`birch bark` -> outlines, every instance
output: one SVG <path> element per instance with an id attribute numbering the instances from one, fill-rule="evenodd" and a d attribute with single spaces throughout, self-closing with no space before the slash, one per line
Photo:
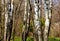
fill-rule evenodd
<path id="1" fill-rule="evenodd" d="M 39 0 L 34 0 L 34 13 L 35 11 L 34 18 L 34 37 L 37 39 L 33 41 L 42 41 L 41 33 L 42 35 L 41 31 L 41 27 L 40 16 L 41 15 L 39 7 Z"/>
<path id="2" fill-rule="evenodd" d="M 45 15 L 45 24 L 44 35 L 44 41 L 48 41 L 49 30 L 50 26 L 51 16 L 51 2 L 50 1 L 52 0 L 46 0 L 44 1 L 44 5 Z"/>
<path id="3" fill-rule="evenodd" d="M 12 21 L 12 12 L 13 12 L 13 0 L 5 0 L 5 29 L 4 29 L 4 41 L 10 41 L 11 31 L 12 31 L 12 22 L 14 22 Z M 9 37 L 9 39 L 7 39 L 7 33 L 9 33 L 9 36 L 8 37 Z M 7 32 L 7 31 L 9 31 Z"/>
<path id="4" fill-rule="evenodd" d="M 7 41 L 10 41 L 12 31 L 13 19 L 13 0 L 8 0 L 7 2 L 8 14 L 8 21 L 7 26 L 8 28 L 7 27 L 8 34 Z"/>

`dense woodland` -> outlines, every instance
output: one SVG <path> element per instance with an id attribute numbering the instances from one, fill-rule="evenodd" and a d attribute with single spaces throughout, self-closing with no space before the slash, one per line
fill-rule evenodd
<path id="1" fill-rule="evenodd" d="M 0 0 L 0 41 L 60 41 L 60 0 Z"/>

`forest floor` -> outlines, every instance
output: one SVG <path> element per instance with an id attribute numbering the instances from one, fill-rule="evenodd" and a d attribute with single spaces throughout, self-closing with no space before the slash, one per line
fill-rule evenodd
<path id="1" fill-rule="evenodd" d="M 60 41 L 60 38 L 53 37 L 49 37 L 49 41 Z M 19 37 L 15 37 L 14 40 L 15 41 L 21 41 L 23 40 Z M 28 37 L 27 40 L 28 41 L 34 41 L 32 37 Z M 11 41 L 12 41 L 12 40 L 11 39 Z"/>

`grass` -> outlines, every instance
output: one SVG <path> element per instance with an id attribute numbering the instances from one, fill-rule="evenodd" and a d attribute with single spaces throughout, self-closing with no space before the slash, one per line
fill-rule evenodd
<path id="1" fill-rule="evenodd" d="M 20 41 L 22 40 L 21 37 L 17 37 L 17 35 L 14 39 L 14 41 Z M 9 41 L 13 41 L 12 39 Z"/>
<path id="2" fill-rule="evenodd" d="M 60 41 L 60 38 L 50 37 L 49 36 L 49 41 Z M 21 41 L 23 40 L 19 37 L 15 37 L 15 39 L 13 40 L 17 41 Z M 33 38 L 29 37 L 28 36 L 27 41 L 34 41 Z M 12 41 L 12 40 L 11 39 L 11 41 Z"/>
<path id="3" fill-rule="evenodd" d="M 60 41 L 60 38 L 53 37 L 49 37 L 49 41 Z"/>

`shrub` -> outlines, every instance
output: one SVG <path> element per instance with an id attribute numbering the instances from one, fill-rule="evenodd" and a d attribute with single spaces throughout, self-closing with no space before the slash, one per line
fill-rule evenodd
<path id="1" fill-rule="evenodd" d="M 33 41 L 35 40 L 31 37 L 29 37 L 28 36 L 27 41 Z"/>

